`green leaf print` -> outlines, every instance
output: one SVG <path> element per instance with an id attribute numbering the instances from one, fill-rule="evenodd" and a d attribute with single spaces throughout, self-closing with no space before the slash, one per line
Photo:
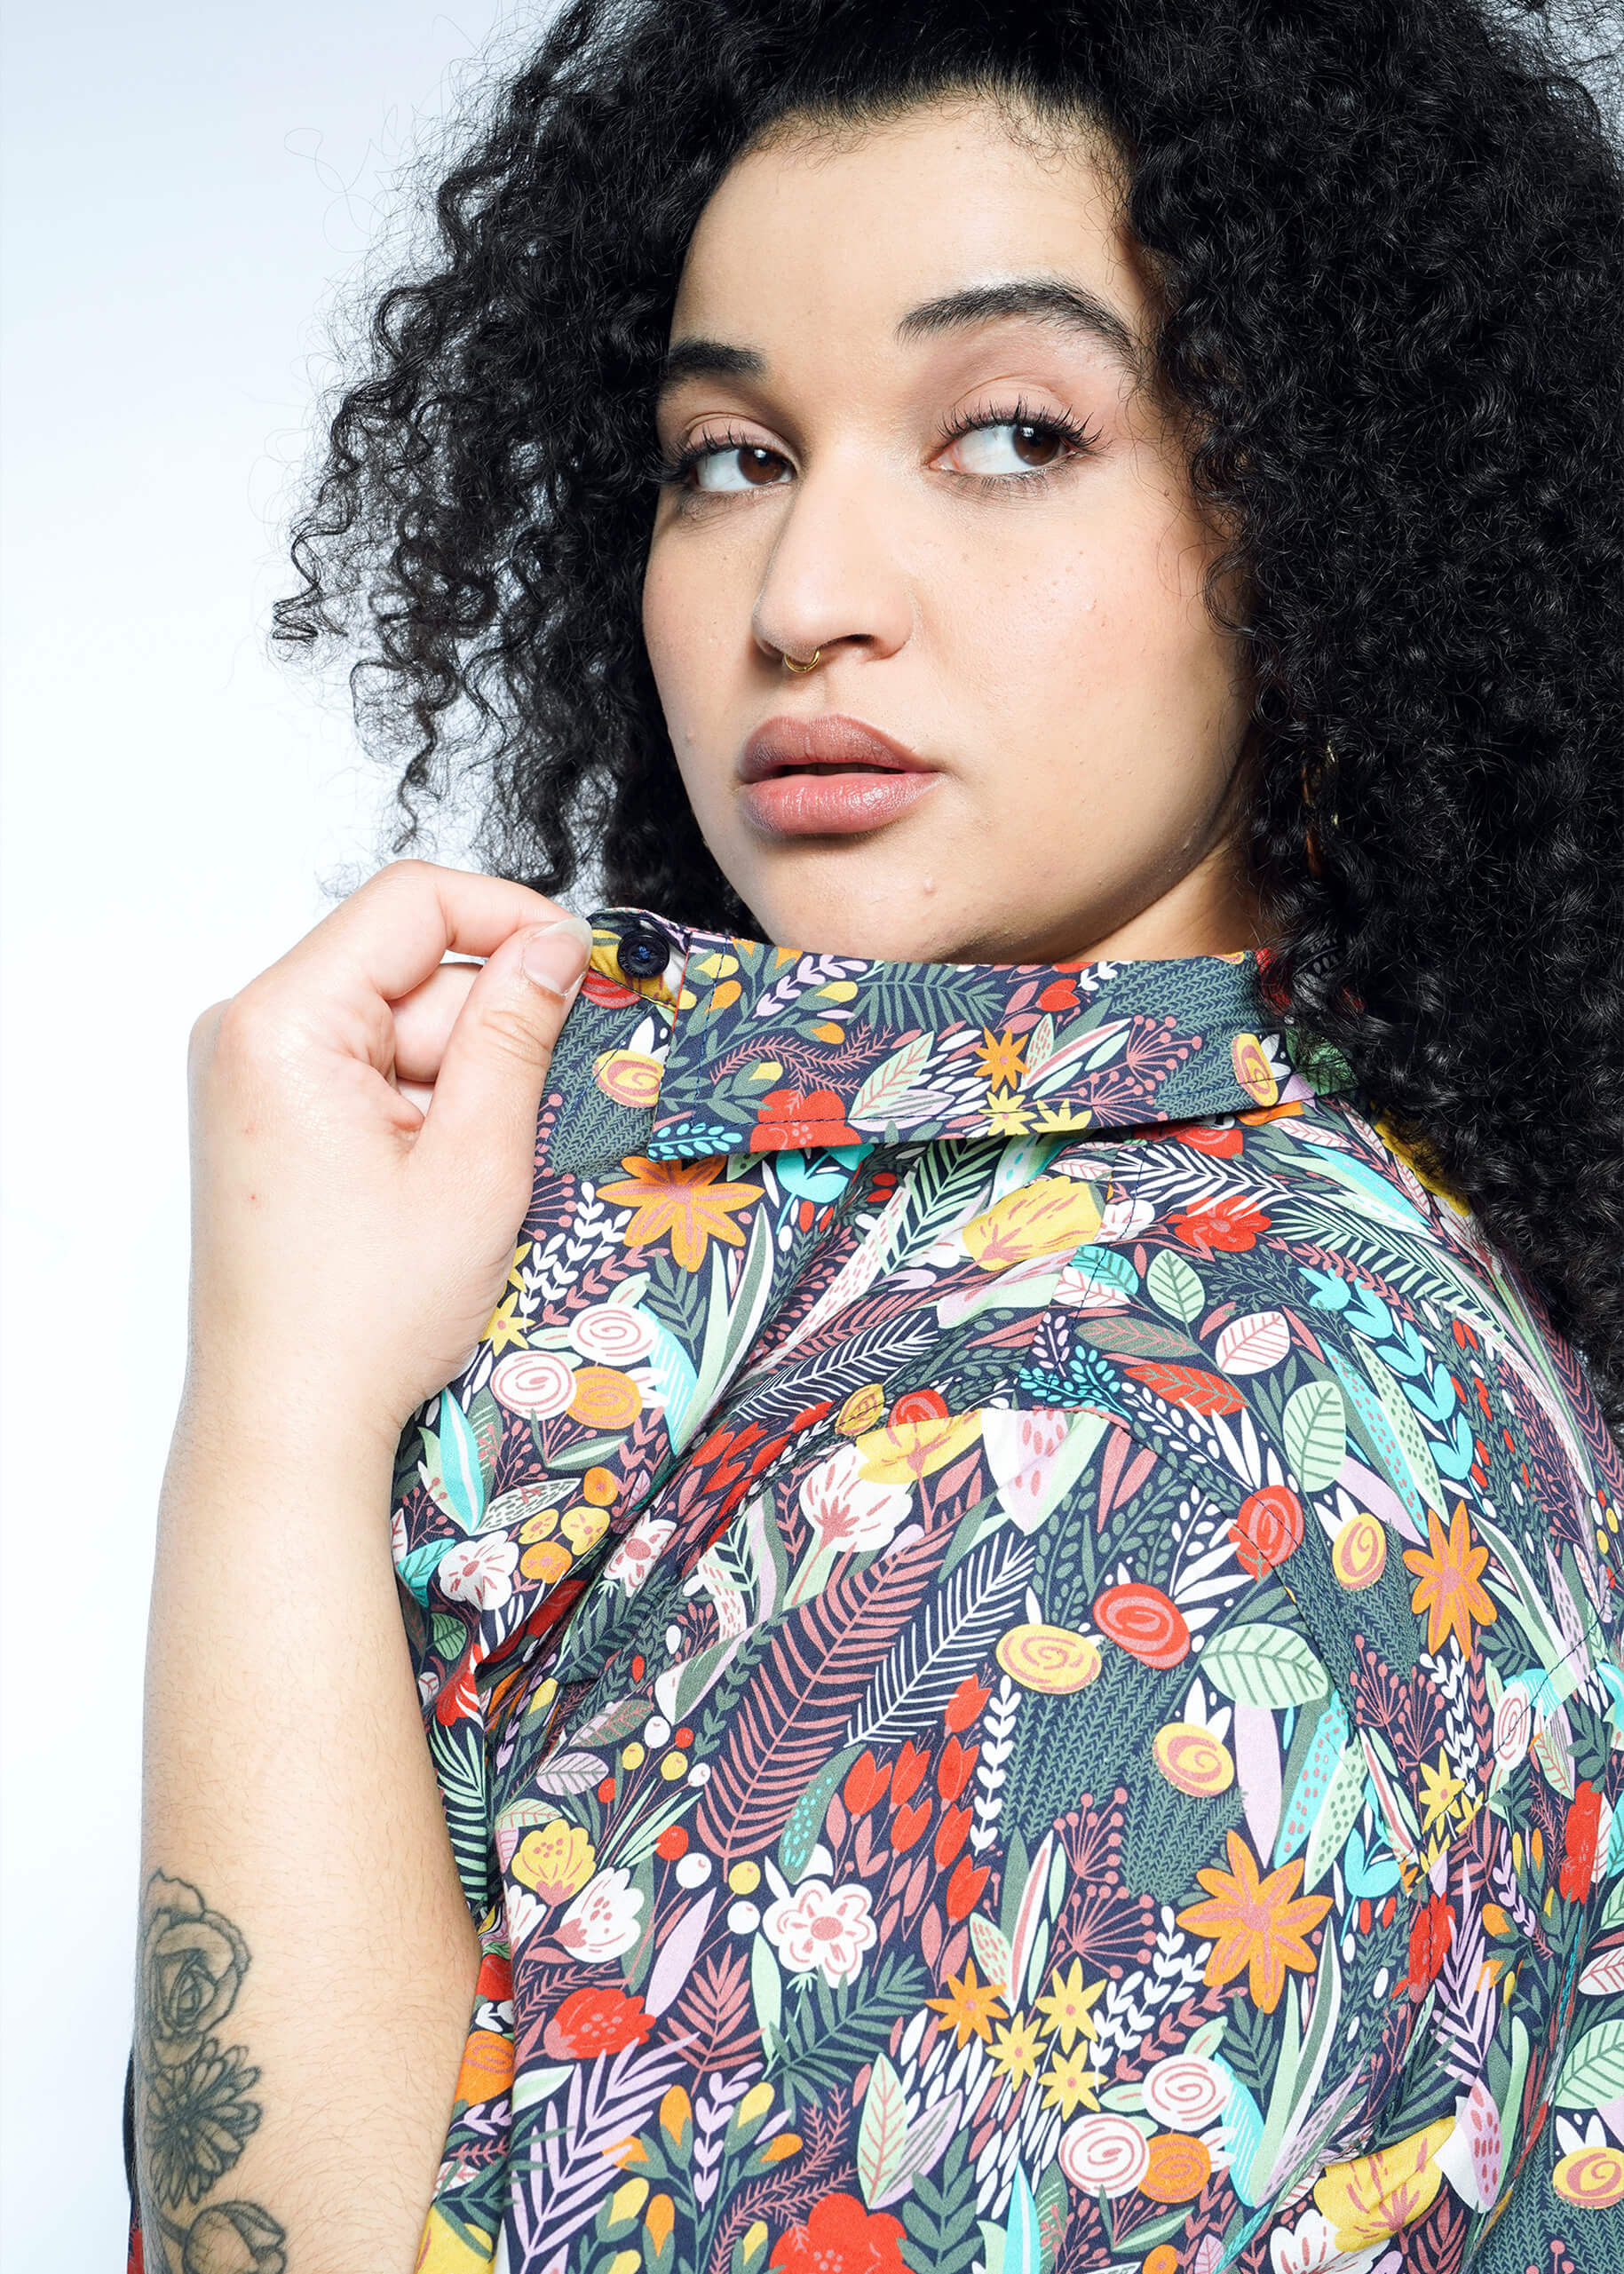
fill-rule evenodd
<path id="1" fill-rule="evenodd" d="M 1552 2098 L 1560 2106 L 1596 2109 L 1624 2096 L 1624 2018 L 1599 2024 L 1577 2040 L 1569 2053 Z"/>
<path id="2" fill-rule="evenodd" d="M 1326 1489 L 1336 1479 L 1346 1454 L 1346 1411 L 1342 1393 L 1333 1382 L 1311 1382 L 1295 1391 L 1286 1404 L 1283 1419 L 1283 1435 L 1287 1454 L 1303 1491 L 1311 1494 Z"/>
<path id="3" fill-rule="evenodd" d="M 1187 1260 L 1171 1249 L 1163 1249 L 1153 1258 L 1145 1276 L 1145 1288 L 1158 1308 L 1186 1325 L 1198 1316 L 1206 1300 L 1203 1286 L 1198 1272 Z"/>
<path id="4" fill-rule="evenodd" d="M 903 2258 L 915 2274 L 963 2274 L 980 2254 L 980 2234 L 977 2216 L 975 2174 L 967 2162 L 968 2136 L 961 2130 L 953 2139 L 936 2175 L 920 2175 L 900 2208 L 907 2238 L 900 2246 Z"/>
<path id="5" fill-rule="evenodd" d="M 1330 1686 L 1326 1669 L 1304 1640 L 1288 1628 L 1262 1623 L 1235 1627 L 1215 1639 L 1202 1654 L 1202 1669 L 1215 1685 L 1237 1703 L 1278 1710 L 1285 1707 L 1305 1705 L 1324 1697 Z"/>

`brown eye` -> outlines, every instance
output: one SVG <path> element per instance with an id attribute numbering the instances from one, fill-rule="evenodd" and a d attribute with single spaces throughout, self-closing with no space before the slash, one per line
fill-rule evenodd
<path id="1" fill-rule="evenodd" d="M 738 491 L 747 487 L 773 486 L 788 464 L 780 454 L 762 446 L 729 444 L 704 451 L 693 463 L 694 486 L 704 492 Z"/>
<path id="2" fill-rule="evenodd" d="M 1079 452 L 1079 443 L 1063 428 L 1048 421 L 1002 420 L 977 424 L 960 432 L 949 448 L 955 471 L 995 478 L 1049 471 Z"/>

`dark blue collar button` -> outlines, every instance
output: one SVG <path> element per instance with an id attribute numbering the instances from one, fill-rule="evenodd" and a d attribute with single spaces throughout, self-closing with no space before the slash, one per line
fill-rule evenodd
<path id="1" fill-rule="evenodd" d="M 617 949 L 617 963 L 623 976 L 630 981 L 647 981 L 661 976 L 670 957 L 670 944 L 665 933 L 651 924 L 633 923 L 622 934 Z"/>

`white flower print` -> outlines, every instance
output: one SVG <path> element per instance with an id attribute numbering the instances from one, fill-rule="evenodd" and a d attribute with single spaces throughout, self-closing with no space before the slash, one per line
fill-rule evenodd
<path id="1" fill-rule="evenodd" d="M 469 1602 L 486 1611 L 505 1605 L 512 1595 L 511 1576 L 519 1560 L 519 1548 L 513 1541 L 499 1535 L 487 1535 L 454 1543 L 439 1561 L 435 1576 L 442 1593 L 449 1598 Z"/>
<path id="2" fill-rule="evenodd" d="M 849 1886 L 833 1890 L 818 1880 L 803 1881 L 791 1894 L 774 1903 L 764 1915 L 763 1927 L 786 1969 L 799 1975 L 820 1969 L 832 1988 L 854 1978 L 860 1970 L 863 1953 L 876 1942 L 876 1928 L 870 1915 L 868 1893 L 863 1887 Z"/>
<path id="3" fill-rule="evenodd" d="M 615 1548 L 604 1566 L 603 1577 L 606 1581 L 620 1581 L 629 1597 L 636 1593 L 647 1578 L 663 1546 L 676 1528 L 673 1520 L 651 1517 L 639 1523 Z"/>
<path id="4" fill-rule="evenodd" d="M 630 1885 L 630 1873 L 622 1866 L 598 1872 L 569 1905 L 555 1931 L 557 1940 L 574 1956 L 591 1963 L 620 1955 L 638 1939 L 644 1896 Z"/>
<path id="5" fill-rule="evenodd" d="M 800 1508 L 815 1536 L 815 1546 L 844 1552 L 875 1549 L 887 1545 L 910 1509 L 911 1496 L 906 1487 L 865 1480 L 861 1475 L 862 1456 L 856 1445 L 847 1445 L 816 1467 L 800 1485 Z"/>

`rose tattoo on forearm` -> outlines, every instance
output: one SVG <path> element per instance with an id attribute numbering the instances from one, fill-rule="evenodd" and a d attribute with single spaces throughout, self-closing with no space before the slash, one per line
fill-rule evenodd
<path id="1" fill-rule="evenodd" d="M 261 2119 L 261 2104 L 250 2096 L 260 2075 L 242 2046 L 225 2047 L 217 2031 L 234 2008 L 250 1958 L 245 1941 L 233 1922 L 207 1907 L 198 1889 L 154 1871 L 147 1886 L 143 1906 L 137 2032 L 138 2126 L 142 2145 L 142 2225 L 149 2267 L 166 2266 L 174 2274 L 287 2274 L 286 2232 L 258 2204 L 234 2200 L 192 2211 L 236 2163 Z"/>

